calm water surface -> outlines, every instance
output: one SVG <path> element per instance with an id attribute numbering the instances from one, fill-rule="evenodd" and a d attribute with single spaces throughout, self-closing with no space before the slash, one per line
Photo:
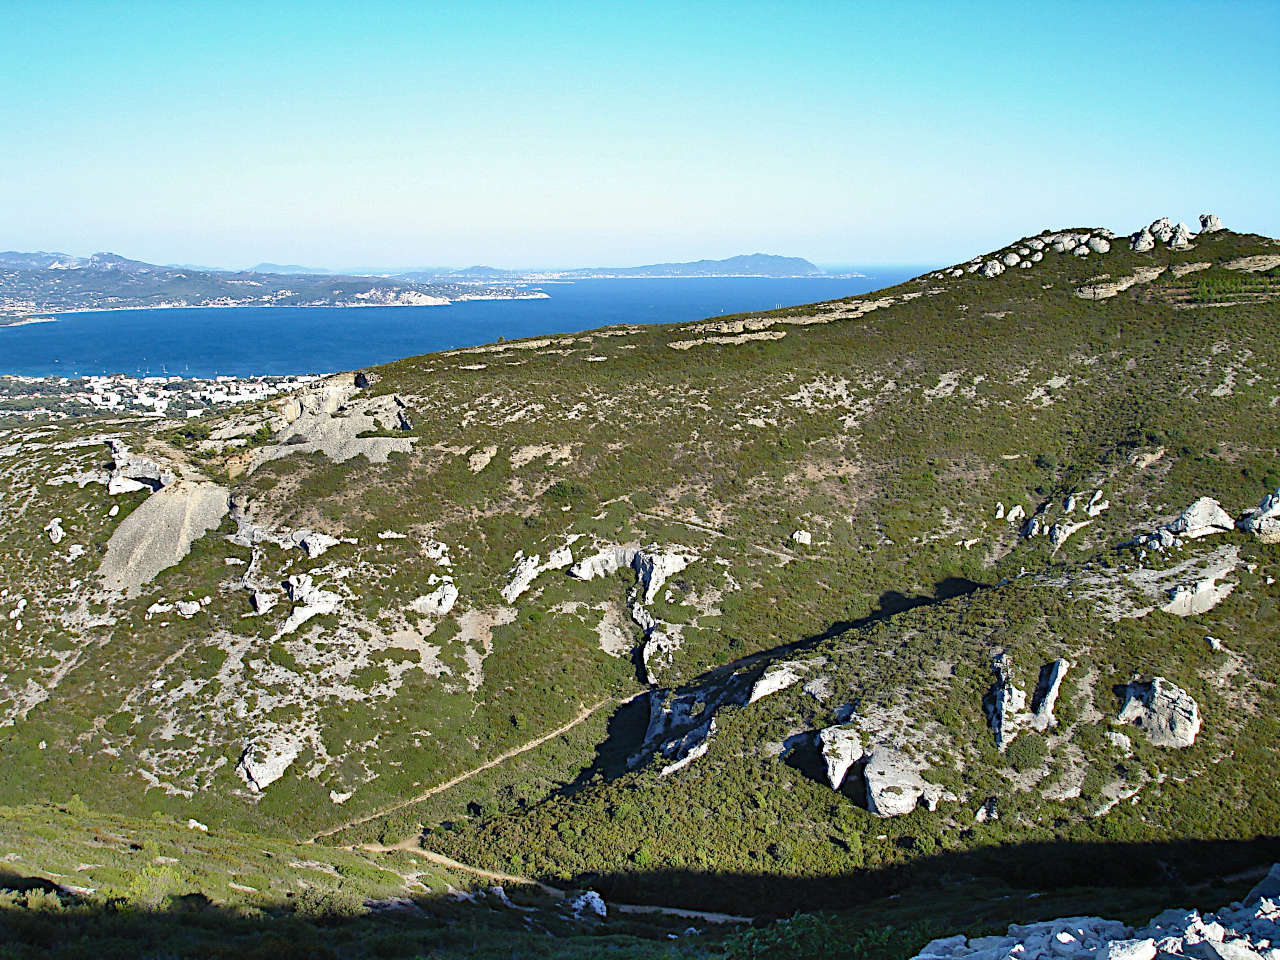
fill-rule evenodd
<path id="1" fill-rule="evenodd" d="M 292 308 L 205 308 L 109 311 L 63 315 L 53 322 L 0 328 L 0 372 L 33 376 L 72 376 L 109 373 L 137 375 L 241 376 L 322 373 L 353 369 L 429 352 L 522 337 L 583 330 L 615 323 L 657 323 L 695 320 L 710 316 L 827 300 L 887 287 L 922 272 L 922 268 L 901 268 L 865 278 L 593 280 L 543 286 L 551 299 L 519 301 L 474 301 L 434 307 Z"/>

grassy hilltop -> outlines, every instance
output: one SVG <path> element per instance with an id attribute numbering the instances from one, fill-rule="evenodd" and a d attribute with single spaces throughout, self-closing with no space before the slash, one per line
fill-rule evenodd
<path id="1" fill-rule="evenodd" d="M 533 950 L 553 931 L 563 956 L 787 955 L 751 936 L 663 938 L 704 921 L 615 912 L 599 930 L 565 919 L 543 900 L 586 887 L 615 900 L 763 918 L 825 909 L 818 940 L 840 939 L 854 956 L 908 956 L 940 924 L 991 925 L 1069 910 L 1147 910 L 1138 886 L 1178 889 L 1255 866 L 1276 853 L 1280 545 L 1232 524 L 1280 485 L 1280 242 L 1225 230 L 1141 252 L 1093 227 L 1034 237 L 976 261 L 851 299 L 681 325 L 612 328 L 416 357 L 327 381 L 299 396 L 192 422 L 91 421 L 0 430 L 0 800 L 14 877 L 55 879 L 89 925 L 107 896 L 171 924 L 176 896 L 201 894 L 208 955 L 224 936 L 255 945 L 284 922 L 342 957 L 360 955 L 390 920 L 359 915 L 363 901 L 413 896 L 431 914 L 395 920 L 417 932 L 376 956 L 464 952 L 464 928 L 494 951 Z M 1130 681 L 1163 677 L 1198 721 L 1190 744 L 1169 746 L 1152 714 L 1122 722 Z M 441 905 L 441 891 L 477 881 L 478 872 L 542 882 L 526 913 L 485 898 Z M 1229 518 L 1136 545 L 1202 498 L 1214 498 Z M 24 892 L 0 918 L 11 936 L 41 908 Z M 86 823 L 112 852 L 76 847 Z M 876 940 L 875 923 L 913 931 Z"/>

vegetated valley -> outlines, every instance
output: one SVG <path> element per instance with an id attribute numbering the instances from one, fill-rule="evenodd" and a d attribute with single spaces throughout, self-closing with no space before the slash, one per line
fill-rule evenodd
<path id="1" fill-rule="evenodd" d="M 1249 871 L 1277 857 L 1280 591 L 1280 242 L 1206 223 L 1197 236 L 1158 221 L 1127 239 L 1096 227 L 1029 235 L 1003 249 L 872 295 L 684 325 L 621 327 L 426 355 L 324 380 L 298 393 L 188 421 L 95 418 L 0 427 L 0 754 L 1 956 L 913 956 L 931 937 L 1084 911 L 1141 921 L 1170 902 L 1221 905 L 1253 885 Z"/>

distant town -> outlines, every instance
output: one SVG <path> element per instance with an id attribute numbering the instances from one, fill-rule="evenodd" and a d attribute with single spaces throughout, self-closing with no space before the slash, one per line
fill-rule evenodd
<path id="1" fill-rule="evenodd" d="M 259 400 L 294 389 L 319 378 L 315 375 L 247 377 L 219 376 L 207 379 L 166 376 L 132 377 L 120 374 L 68 378 L 0 375 L 0 419 L 54 420 L 98 414 L 129 414 L 161 418 L 194 418 L 216 408 Z"/>

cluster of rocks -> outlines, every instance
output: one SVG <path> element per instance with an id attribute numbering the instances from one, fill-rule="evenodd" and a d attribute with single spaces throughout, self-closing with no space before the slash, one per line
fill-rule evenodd
<path id="1" fill-rule="evenodd" d="M 1010 924 L 1006 935 L 966 938 L 963 934 L 937 939 L 927 944 L 914 960 L 1157 960 L 1191 960 L 1274 960 L 1280 953 L 1280 865 L 1273 866 L 1268 876 L 1241 900 L 1213 914 L 1202 915 L 1196 910 L 1171 909 L 1158 914 L 1144 928 L 1135 929 L 1121 922 L 1089 916 L 1078 916 L 1028 924 Z"/>
<path id="2" fill-rule="evenodd" d="M 321 589 L 315 585 L 313 578 L 310 574 L 294 574 L 289 576 L 284 585 L 286 594 L 293 605 L 291 612 L 277 634 L 277 638 L 292 633 L 309 620 L 317 616 L 332 614 L 337 608 L 341 601 L 340 595 L 334 592 Z"/>
<path id="3" fill-rule="evenodd" d="M 113 495 L 143 490 L 156 491 L 175 481 L 176 475 L 174 471 L 152 459 L 134 454 L 122 440 L 108 439 L 107 444 L 113 456 L 113 464 L 107 480 L 107 493 Z"/>
<path id="4" fill-rule="evenodd" d="M 1168 217 L 1157 219 L 1130 236 L 1130 248 L 1136 252 L 1150 252 L 1158 243 L 1163 244 L 1172 249 L 1188 248 L 1196 236 L 1185 223 L 1180 222 L 1175 225 Z M 1215 214 L 1201 214 L 1200 219 L 1200 233 L 1210 233 L 1224 229 L 1222 222 Z"/>
<path id="5" fill-rule="evenodd" d="M 1177 518 L 1147 534 L 1141 535 L 1121 545 L 1134 546 L 1159 552 L 1175 548 L 1184 540 L 1192 540 L 1237 529 L 1253 535 L 1265 543 L 1280 542 L 1280 487 L 1274 492 L 1266 495 L 1257 508 L 1248 510 L 1236 521 L 1217 500 L 1209 497 L 1201 497 L 1183 511 Z"/>
<path id="6" fill-rule="evenodd" d="M 1265 496 L 1257 508 L 1247 511 L 1237 523 L 1239 529 L 1254 536 L 1263 543 L 1280 543 L 1280 487 L 1273 492 Z"/>
<path id="7" fill-rule="evenodd" d="M 411 604 L 412 609 L 419 614 L 436 617 L 443 617 L 451 611 L 460 596 L 452 574 L 452 563 L 447 545 L 439 541 L 429 540 L 424 545 L 424 553 L 441 568 L 443 572 L 429 574 L 427 583 L 436 589 L 429 593 L 418 597 Z M 390 530 L 378 535 L 382 539 L 394 539 L 403 537 Z"/>
<path id="8" fill-rule="evenodd" d="M 1029 710 L 1027 692 L 1014 682 L 1011 660 L 1003 652 L 992 662 L 997 679 L 984 705 L 997 747 L 1002 753 L 1021 730 L 1027 728 L 1039 731 L 1048 730 L 1055 722 L 1053 712 L 1069 663 L 1062 659 L 1056 659 L 1041 667 Z"/>
<path id="9" fill-rule="evenodd" d="M 1030 269 L 1044 258 L 1044 254 L 1049 251 L 1060 254 L 1070 254 L 1079 257 L 1110 252 L 1111 242 L 1116 236 L 1110 231 L 1105 229 L 1092 232 L 1046 232 L 1037 237 L 1026 239 L 1008 250 L 990 259 L 979 257 L 969 262 L 965 268 L 954 268 L 936 276 L 960 277 L 965 273 L 976 273 L 985 278 L 994 278 L 1011 268 Z"/>
<path id="10" fill-rule="evenodd" d="M 942 799 L 957 799 L 942 788 L 925 780 L 922 775 L 924 766 L 895 744 L 880 742 L 863 743 L 864 734 L 857 721 L 823 728 L 816 734 L 825 764 L 828 782 L 833 789 L 839 790 L 852 769 L 861 764 L 865 787 L 866 809 L 875 816 L 890 817 L 907 814 L 922 805 L 932 811 Z"/>
<path id="11" fill-rule="evenodd" d="M 1020 525 L 1019 534 L 1026 539 L 1044 534 L 1049 537 L 1053 549 L 1058 549 L 1075 533 L 1087 527 L 1110 507 L 1110 501 L 1104 499 L 1103 491 L 1098 489 L 1085 501 L 1083 493 L 1078 492 L 1068 495 L 1062 503 L 1064 518 L 1051 523 L 1048 518 L 1056 506 L 1052 503 L 1044 503 L 1029 518 L 1022 505 L 1016 504 L 1006 512 L 1003 502 L 996 503 L 995 519 L 1003 519 L 1011 525 Z M 1075 521 L 1066 518 L 1075 514 L 1078 508 L 1088 519 Z"/>

